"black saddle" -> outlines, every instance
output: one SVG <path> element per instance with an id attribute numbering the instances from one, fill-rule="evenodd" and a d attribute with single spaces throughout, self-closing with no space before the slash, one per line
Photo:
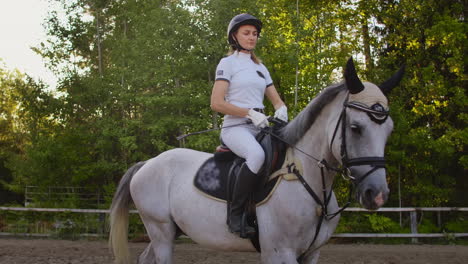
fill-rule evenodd
<path id="1" fill-rule="evenodd" d="M 214 199 L 219 200 L 227 201 L 228 197 L 229 175 L 234 174 L 245 160 L 237 156 L 224 145 L 220 145 L 216 150 L 213 157 L 209 159 L 201 166 L 196 175 L 194 181 L 195 187 L 206 195 Z M 280 168 L 284 160 L 287 146 L 281 141 L 275 138 L 272 134 L 277 134 L 276 131 L 287 123 L 280 123 L 280 125 L 275 124 L 275 126 L 263 128 L 256 138 L 262 147 L 265 153 L 265 160 L 263 165 L 258 174 L 261 180 L 254 192 L 253 202 L 258 203 L 265 199 L 275 184 L 275 181 L 268 181 L 269 176 L 275 171 Z"/>
<path id="2" fill-rule="evenodd" d="M 257 235 L 251 239 L 253 244 L 259 252 L 258 235 L 258 228 L 256 222 L 256 214 L 255 209 L 256 205 L 265 201 L 274 188 L 279 178 L 269 180 L 270 175 L 281 167 L 284 161 L 287 147 L 287 145 L 272 135 L 273 134 L 278 135 L 277 131 L 287 123 L 272 118 L 275 126 L 263 128 L 256 138 L 262 147 L 265 153 L 265 161 L 257 176 L 261 179 L 256 187 L 251 197 L 248 208 L 246 212 L 247 221 L 257 229 Z M 228 201 L 231 182 L 235 182 L 230 178 L 234 178 L 242 164 L 245 160 L 237 156 L 225 146 L 221 145 L 217 149 L 213 157 L 207 160 L 199 169 L 194 179 L 194 186 L 206 196 L 219 201 Z"/>

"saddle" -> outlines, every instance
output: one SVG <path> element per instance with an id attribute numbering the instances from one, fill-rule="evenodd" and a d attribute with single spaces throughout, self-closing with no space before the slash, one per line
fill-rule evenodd
<path id="1" fill-rule="evenodd" d="M 228 148 L 224 144 L 217 147 L 213 157 L 207 160 L 199 169 L 194 180 L 194 186 L 206 196 L 219 201 L 228 201 L 228 190 L 230 179 L 230 175 L 235 175 L 240 166 L 245 160 L 237 156 Z M 260 178 L 258 186 L 256 186 L 252 200 L 257 206 L 263 204 L 275 185 L 277 179 L 269 179 L 269 176 L 280 168 L 284 160 L 286 152 L 286 144 L 270 135 L 280 128 L 279 126 L 274 126 L 265 128 L 255 137 L 262 147 L 265 153 L 265 161 L 257 176 Z"/>
<path id="2" fill-rule="evenodd" d="M 263 165 L 258 174 L 260 178 L 259 183 L 252 194 L 245 213 L 247 220 L 251 226 L 254 226 L 257 232 L 255 236 L 250 239 L 258 251 L 260 250 L 258 239 L 258 227 L 256 223 L 256 207 L 267 202 L 281 179 L 281 177 L 269 177 L 275 172 L 279 171 L 285 160 L 286 155 L 287 145 L 271 134 L 278 134 L 277 131 L 287 123 L 276 122 L 274 126 L 263 128 L 256 138 L 262 147 L 265 153 L 265 160 Z M 232 188 L 231 184 L 234 182 L 233 178 L 237 175 L 237 171 L 245 160 L 237 156 L 225 146 L 223 145 L 217 147 L 213 157 L 207 160 L 199 169 L 194 179 L 194 185 L 203 195 L 215 200 L 226 202 L 229 200 L 229 192 Z"/>

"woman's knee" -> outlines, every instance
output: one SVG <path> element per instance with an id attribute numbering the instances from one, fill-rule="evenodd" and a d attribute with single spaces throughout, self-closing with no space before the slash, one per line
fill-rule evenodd
<path id="1" fill-rule="evenodd" d="M 249 168 L 252 172 L 257 173 L 261 168 L 264 162 L 265 156 L 263 149 L 260 150 L 262 151 L 249 152 L 249 154 L 246 160 Z"/>

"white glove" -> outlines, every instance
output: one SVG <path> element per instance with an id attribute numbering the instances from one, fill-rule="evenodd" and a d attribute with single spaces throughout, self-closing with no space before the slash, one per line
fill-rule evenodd
<path id="1" fill-rule="evenodd" d="M 245 117 L 249 118 L 256 127 L 263 128 L 267 126 L 268 126 L 268 121 L 267 117 L 263 114 L 252 109 L 251 108 L 248 112 L 248 115 Z"/>
<path id="2" fill-rule="evenodd" d="M 275 111 L 274 117 L 279 119 L 285 122 L 289 121 L 288 120 L 287 106 L 283 105 Z"/>

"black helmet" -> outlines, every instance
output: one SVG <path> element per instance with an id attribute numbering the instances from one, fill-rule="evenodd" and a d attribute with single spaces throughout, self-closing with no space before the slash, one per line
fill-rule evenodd
<path id="1" fill-rule="evenodd" d="M 245 13 L 237 15 L 230 21 L 227 32 L 228 40 L 229 44 L 235 49 L 243 49 L 232 36 L 233 33 L 238 30 L 239 27 L 243 25 L 251 25 L 255 27 L 256 27 L 259 37 L 262 27 L 262 23 L 260 20 L 253 16 L 249 14 Z"/>

